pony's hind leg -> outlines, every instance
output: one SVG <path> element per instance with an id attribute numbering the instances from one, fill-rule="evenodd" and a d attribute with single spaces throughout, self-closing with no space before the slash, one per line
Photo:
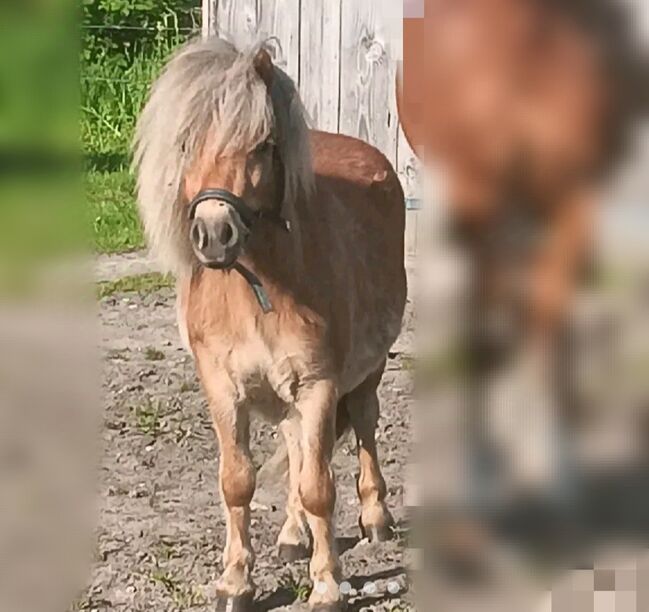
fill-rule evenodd
<path id="1" fill-rule="evenodd" d="M 254 595 L 254 586 L 252 579 L 254 556 L 249 534 L 250 518 L 250 505 L 255 489 L 256 474 L 249 450 L 249 412 L 235 403 L 231 387 L 214 365 L 208 353 L 197 353 L 198 369 L 209 401 L 209 405 L 220 448 L 220 462 L 219 477 L 227 528 L 223 560 L 224 570 L 216 585 L 219 604 L 232 611 L 249 609 Z"/>
<path id="2" fill-rule="evenodd" d="M 393 519 L 388 510 L 385 502 L 386 492 L 386 485 L 380 469 L 375 438 L 375 432 L 379 416 L 379 402 L 377 391 L 385 366 L 385 362 L 360 385 L 344 397 L 344 404 L 356 436 L 358 457 L 360 468 L 357 485 L 361 506 L 360 526 L 364 537 L 380 541 L 388 539 L 392 536 Z"/>
<path id="3" fill-rule="evenodd" d="M 301 431 L 300 420 L 296 417 L 290 417 L 281 422 L 279 427 L 286 445 L 288 457 L 289 487 L 286 510 L 287 518 L 280 532 L 277 543 L 279 557 L 286 562 L 290 562 L 308 557 L 310 546 L 309 532 L 305 513 L 300 496 L 300 475 L 302 463 L 302 453 L 300 439 Z"/>

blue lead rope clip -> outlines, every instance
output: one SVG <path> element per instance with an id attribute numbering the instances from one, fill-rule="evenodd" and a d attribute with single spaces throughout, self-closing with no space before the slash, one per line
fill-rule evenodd
<path id="1" fill-rule="evenodd" d="M 265 315 L 273 310 L 273 306 L 264 288 L 261 284 L 257 283 L 252 283 L 251 285 L 257 299 Z"/>
<path id="2" fill-rule="evenodd" d="M 236 262 L 233 267 L 234 269 L 238 271 L 241 275 L 248 283 L 252 289 L 259 304 L 264 314 L 267 314 L 273 311 L 273 307 L 267 293 L 260 280 L 255 274 L 240 263 Z"/>

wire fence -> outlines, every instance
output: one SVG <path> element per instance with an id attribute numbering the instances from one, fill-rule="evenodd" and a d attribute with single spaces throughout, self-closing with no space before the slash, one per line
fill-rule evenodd
<path id="1" fill-rule="evenodd" d="M 172 45 L 181 43 L 201 33 L 201 23 L 192 16 L 193 26 L 166 25 L 159 23 L 152 25 L 103 24 L 89 23 L 81 23 L 81 30 L 92 32 L 136 32 L 162 34 L 171 34 Z M 89 73 L 82 70 L 81 75 L 82 82 L 111 83 L 128 85 L 135 83 L 146 83 L 151 79 L 148 77 L 128 75 L 128 70 L 125 66 L 123 73 L 129 76 L 125 78 L 112 76 L 99 75 L 95 73 Z M 117 51 L 115 55 L 119 56 L 121 52 Z M 154 45 L 154 40 L 148 42 Z M 126 58 L 126 53 L 121 54 Z"/>
<path id="2" fill-rule="evenodd" d="M 80 29 L 95 30 L 135 31 L 159 32 L 168 31 L 177 32 L 181 33 L 186 32 L 192 32 L 196 33 L 200 32 L 201 28 L 198 24 L 191 27 L 180 27 L 156 25 L 152 26 L 113 25 L 100 24 L 82 24 Z"/>
<path id="3" fill-rule="evenodd" d="M 83 149 L 90 167 L 105 167 L 109 170 L 122 168 L 125 164 L 122 154 L 128 150 L 138 115 L 146 99 L 151 83 L 175 48 L 189 39 L 201 33 L 200 14 L 186 13 L 182 16 L 168 15 L 156 21 L 140 23 L 98 23 L 90 21 L 80 25 L 83 42 L 80 81 L 82 99 L 81 110 L 81 130 Z"/>

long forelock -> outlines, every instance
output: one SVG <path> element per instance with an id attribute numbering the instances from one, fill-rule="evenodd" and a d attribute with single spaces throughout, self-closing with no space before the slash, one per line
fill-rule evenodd
<path id="1" fill-rule="evenodd" d="M 292 81 L 278 69 L 270 95 L 264 83 L 255 71 L 252 60 L 260 45 L 242 54 L 230 43 L 218 38 L 191 41 L 176 52 L 154 84 L 138 123 L 134 145 L 134 166 L 138 180 L 138 202 L 149 244 L 164 269 L 179 273 L 194 261 L 188 237 L 189 227 L 183 204 L 182 183 L 185 175 L 198 158 L 215 160 L 231 153 L 250 150 L 274 133 L 285 167 L 286 199 L 295 199 L 300 191 L 309 192 L 312 181 L 312 171 L 308 148 L 308 130 L 302 106 Z"/>

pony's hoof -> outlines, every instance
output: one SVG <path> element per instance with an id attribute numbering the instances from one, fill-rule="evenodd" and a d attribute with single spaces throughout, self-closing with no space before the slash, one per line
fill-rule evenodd
<path id="1" fill-rule="evenodd" d="M 367 537 L 371 543 L 377 542 L 385 542 L 391 540 L 393 537 L 393 532 L 390 526 L 385 526 L 383 527 L 371 527 L 367 529 L 366 537 Z"/>
<path id="2" fill-rule="evenodd" d="M 217 593 L 217 603 L 216 608 L 217 612 L 252 612 L 254 609 L 254 597 L 252 593 L 236 596 L 229 596 L 225 594 Z"/>
<path id="3" fill-rule="evenodd" d="M 305 545 L 301 544 L 294 545 L 292 544 L 280 544 L 278 547 L 278 555 L 281 561 L 288 563 L 292 563 L 301 560 L 306 559 L 310 557 L 309 549 Z"/>
<path id="4" fill-rule="evenodd" d="M 363 538 L 368 540 L 372 543 L 379 542 L 385 542 L 391 540 L 393 537 L 392 521 L 382 526 L 371 526 L 365 527 L 360 520 L 359 524 Z"/>

